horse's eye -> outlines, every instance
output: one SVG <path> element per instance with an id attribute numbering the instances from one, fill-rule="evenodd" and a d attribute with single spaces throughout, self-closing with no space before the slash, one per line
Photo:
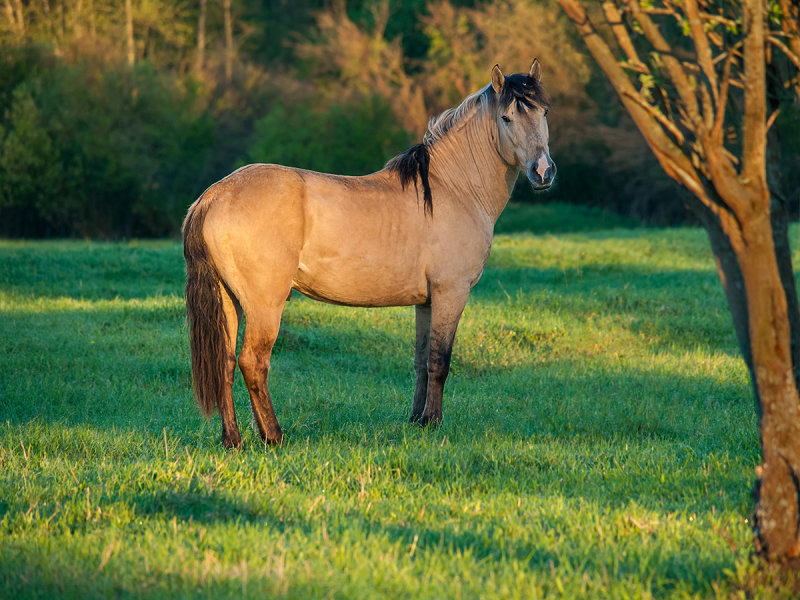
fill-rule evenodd
<path id="1" fill-rule="evenodd" d="M 548 115 L 549 109 L 545 109 L 544 112 L 544 116 L 546 117 Z"/>
<path id="2" fill-rule="evenodd" d="M 511 120 L 508 116 L 504 115 L 501 117 L 503 121 L 507 123 L 511 122 Z"/>

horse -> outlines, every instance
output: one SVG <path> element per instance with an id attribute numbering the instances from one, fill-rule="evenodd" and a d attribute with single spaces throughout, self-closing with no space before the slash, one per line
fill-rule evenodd
<path id="1" fill-rule="evenodd" d="M 448 374 L 456 330 L 471 289 L 480 278 L 491 247 L 494 226 L 523 168 L 534 190 L 549 188 L 557 170 L 549 154 L 548 101 L 541 83 L 541 63 L 535 58 L 528 72 L 505 76 L 497 64 L 491 69 L 490 83 L 429 122 L 423 141 L 387 162 L 383 170 L 364 176 L 342 176 L 271 164 L 253 164 L 240 168 L 208 188 L 189 208 L 182 229 L 187 278 L 185 291 L 194 396 L 206 418 L 218 409 L 222 422 L 222 445 L 236 448 L 242 444 L 232 397 L 239 323 L 244 312 L 246 323 L 238 364 L 246 382 L 255 422 L 264 444 L 282 444 L 283 436 L 268 389 L 271 353 L 279 331 L 283 306 L 294 290 L 318 301 L 355 307 L 416 306 L 416 336 L 414 366 L 416 378 L 410 421 L 424 426 L 441 424 L 443 388 Z"/>

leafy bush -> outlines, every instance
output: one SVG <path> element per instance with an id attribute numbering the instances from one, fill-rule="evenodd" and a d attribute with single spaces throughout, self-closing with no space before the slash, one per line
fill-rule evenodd
<path id="1" fill-rule="evenodd" d="M 15 236 L 73 236 L 96 237 L 163 236 L 176 232 L 185 208 L 205 182 L 201 181 L 204 165 L 212 140 L 212 122 L 209 116 L 194 109 L 195 93 L 192 87 L 160 74 L 145 62 L 132 71 L 93 70 L 87 65 L 69 66 L 55 62 L 39 61 L 28 77 L 12 81 L 13 89 L 3 88 L 0 99 L 7 99 L 0 125 L 0 234 Z"/>
<path id="2" fill-rule="evenodd" d="M 397 122 L 386 102 L 376 97 L 372 97 L 346 105 L 332 105 L 322 112 L 309 102 L 289 107 L 281 104 L 276 107 L 256 123 L 253 141 L 247 154 L 247 161 L 284 164 L 324 172 L 354 175 L 361 175 L 381 169 L 387 159 L 400 152 L 412 143 L 411 136 Z"/>

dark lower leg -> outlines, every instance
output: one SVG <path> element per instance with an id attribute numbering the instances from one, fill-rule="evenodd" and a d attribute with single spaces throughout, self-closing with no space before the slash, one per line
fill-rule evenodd
<path id="1" fill-rule="evenodd" d="M 452 349 L 456 331 L 468 294 L 468 288 L 459 289 L 450 287 L 449 289 L 432 289 L 431 304 L 431 323 L 429 341 L 429 350 L 427 362 L 427 389 L 425 406 L 419 421 L 422 425 L 432 424 L 436 425 L 442 422 L 443 389 L 449 372 Z"/>
<path id="2" fill-rule="evenodd" d="M 227 448 L 238 448 L 241 444 L 241 439 L 236 417 L 233 401 L 232 392 L 232 388 L 236 362 L 234 355 L 229 355 L 226 371 L 226 380 L 225 395 L 219 407 L 222 423 L 222 443 Z"/>
<path id="3" fill-rule="evenodd" d="M 443 395 L 444 385 L 449 371 L 452 347 L 452 338 L 440 344 L 432 343 L 428 362 L 427 395 L 424 410 L 419 420 L 421 425 L 433 424 L 437 425 L 442 422 L 443 412 Z"/>
<path id="4" fill-rule="evenodd" d="M 255 344 L 246 340 L 238 361 L 249 390 L 251 407 L 258 430 L 262 440 L 269 444 L 281 444 L 283 436 L 275 414 L 268 389 L 269 360 L 274 340 Z"/>
<path id="5" fill-rule="evenodd" d="M 236 420 L 235 414 L 231 413 L 231 417 L 227 422 L 223 416 L 222 431 L 222 445 L 226 448 L 238 449 L 241 445 L 241 439 L 240 434 Z"/>
<path id="6" fill-rule="evenodd" d="M 415 389 L 410 421 L 415 422 L 419 421 L 422 416 L 426 404 L 428 385 L 428 358 L 430 347 L 430 323 L 431 309 L 429 304 L 416 306 L 416 331 L 415 354 L 414 362 L 416 377 Z"/>
<path id="7" fill-rule="evenodd" d="M 259 397 L 254 398 L 251 393 L 251 405 L 259 433 L 262 440 L 267 444 L 281 445 L 283 438 L 283 434 L 276 417 L 269 393 L 267 391 L 263 400 Z"/>
<path id="8" fill-rule="evenodd" d="M 422 416 L 426 404 L 428 385 L 427 363 L 420 368 L 416 368 L 416 381 L 412 409 L 409 422 L 418 422 Z"/>
<path id="9" fill-rule="evenodd" d="M 219 406 L 219 410 L 222 422 L 222 443 L 227 448 L 238 448 L 241 444 L 241 439 L 236 417 L 232 391 L 236 365 L 236 344 L 239 324 L 241 316 L 241 308 L 228 288 L 222 285 L 220 289 L 227 330 L 226 350 L 227 354 L 225 369 L 225 390 Z"/>

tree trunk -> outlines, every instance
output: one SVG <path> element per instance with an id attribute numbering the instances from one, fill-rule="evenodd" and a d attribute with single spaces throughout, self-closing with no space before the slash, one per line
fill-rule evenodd
<path id="1" fill-rule="evenodd" d="M 59 42 L 63 47 L 65 36 L 65 21 L 66 17 L 63 0 L 58 0 L 57 4 L 58 12 L 58 36 Z"/>
<path id="2" fill-rule="evenodd" d="M 772 229 L 779 272 L 786 297 L 790 328 L 791 340 L 791 354 L 796 386 L 800 391 L 800 305 L 798 301 L 796 282 L 793 270 L 788 226 L 790 218 L 784 200 L 773 196 L 771 212 Z"/>
<path id="3" fill-rule="evenodd" d="M 756 500 L 754 530 L 757 551 L 770 558 L 781 557 L 796 560 L 800 554 L 800 406 L 797 381 L 798 372 L 797 343 L 800 332 L 797 298 L 791 266 L 786 210 L 770 211 L 770 218 L 742 220 L 742 244 L 737 246 L 716 217 L 698 202 L 690 207 L 700 218 L 708 234 L 733 321 L 742 354 L 751 376 L 759 419 L 763 463 L 758 467 L 754 495 Z"/>
<path id="4" fill-rule="evenodd" d="M 93 46 L 96 39 L 96 24 L 94 6 L 94 0 L 88 0 L 89 21 L 89 25 L 90 39 Z"/>
<path id="5" fill-rule="evenodd" d="M 19 34 L 19 25 L 17 21 L 14 9 L 11 4 L 10 0 L 5 0 L 4 5 L 6 17 L 7 22 L 9 23 L 9 27 L 14 33 Z"/>
<path id="6" fill-rule="evenodd" d="M 231 0 L 223 0 L 225 39 L 225 80 L 226 86 L 230 86 L 232 81 L 234 56 L 233 39 L 233 32 L 231 10 Z"/>
<path id="7" fill-rule="evenodd" d="M 769 558 L 784 557 L 796 561 L 800 555 L 800 404 L 792 361 L 790 323 L 786 295 L 776 255 L 771 222 L 766 213 L 741 221 L 743 246 L 735 248 L 741 269 L 748 301 L 749 326 L 756 396 L 759 407 L 759 421 L 763 463 L 757 470 L 756 497 L 754 528 L 757 551 Z"/>
<path id="8" fill-rule="evenodd" d="M 41 17 L 44 23 L 46 23 L 46 28 L 49 38 L 52 42 L 56 55 L 59 55 L 59 45 L 56 36 L 51 16 L 51 12 L 49 2 L 49 0 L 41 0 Z"/>
<path id="9" fill-rule="evenodd" d="M 135 62 L 135 51 L 133 29 L 132 4 L 132 0 L 125 0 L 126 34 L 127 64 L 131 67 L 133 67 Z"/>
<path id="10" fill-rule="evenodd" d="M 770 559 L 781 557 L 796 561 L 800 555 L 800 398 L 798 394 L 798 339 L 800 335 L 800 319 L 788 237 L 788 218 L 785 207 L 773 198 L 769 212 L 737 219 L 742 231 L 730 232 L 702 203 L 695 201 L 690 207 L 700 218 L 708 233 L 743 357 L 751 375 L 758 413 L 763 463 L 758 467 L 754 495 L 756 500 L 754 526 L 756 550 Z M 716 190 L 709 184 L 708 196 L 718 198 Z"/>
<path id="11" fill-rule="evenodd" d="M 200 9 L 198 18 L 197 35 L 197 52 L 195 66 L 195 72 L 198 77 L 202 76 L 204 67 L 205 49 L 206 18 L 207 4 L 207 0 L 200 0 Z"/>
<path id="12" fill-rule="evenodd" d="M 737 256 L 718 219 L 698 201 L 688 206 L 700 220 L 706 230 L 715 259 L 718 274 L 724 289 L 741 353 L 754 381 L 755 377 L 753 370 L 747 301 L 743 277 Z M 789 325 L 792 363 L 796 386 L 800 391 L 800 310 L 792 264 L 788 228 L 789 218 L 785 205 L 779 199 L 773 198 L 770 214 L 774 241 L 774 249 L 780 277 L 786 300 Z M 710 188 L 709 195 L 716 193 Z"/>
<path id="13" fill-rule="evenodd" d="M 17 20 L 18 31 L 20 35 L 24 36 L 26 32 L 25 18 L 24 11 L 24 7 L 21 0 L 14 0 L 14 2 Z"/>
<path id="14" fill-rule="evenodd" d="M 70 12 L 71 31 L 73 44 L 78 45 L 83 41 L 84 34 L 83 19 L 83 0 L 77 0 L 74 10 Z"/>
<path id="15" fill-rule="evenodd" d="M 699 217 L 708 235 L 715 261 L 719 278 L 724 289 L 741 354 L 754 381 L 754 376 L 749 329 L 748 325 L 749 321 L 747 300 L 742 273 L 736 254 L 718 219 L 701 205 L 698 209 L 694 209 L 695 214 Z"/>
<path id="16" fill-rule="evenodd" d="M 744 85 L 740 167 L 726 155 L 721 132 L 725 121 L 727 82 L 722 86 L 711 62 L 709 43 L 701 26 L 690 31 L 698 53 L 698 70 L 704 71 L 707 81 L 724 100 L 716 115 L 709 101 L 699 101 L 683 65 L 672 56 L 665 37 L 637 2 L 626 3 L 648 43 L 663 55 L 664 72 L 676 87 L 686 126 L 700 145 L 700 155 L 686 145 L 684 134 L 640 94 L 618 62 L 618 57 L 598 33 L 579 0 L 557 0 L 580 32 L 596 61 L 600 64 L 667 174 L 686 187 L 697 197 L 690 204 L 707 229 L 731 312 L 742 353 L 751 375 L 758 411 L 763 461 L 757 472 L 754 530 L 757 551 L 766 558 L 800 562 L 800 401 L 798 379 L 800 360 L 800 316 L 788 241 L 788 214 L 778 195 L 770 197 L 766 165 L 767 131 L 763 7 L 761 0 L 743 0 L 744 30 L 748 32 L 743 39 Z M 698 15 L 698 3 L 686 0 L 686 12 Z M 694 161 L 699 157 L 705 165 L 701 170 Z"/>
<path id="17" fill-rule="evenodd" d="M 800 306 L 798 302 L 796 283 L 793 270 L 788 227 L 791 217 L 788 204 L 786 200 L 782 166 L 780 130 L 774 125 L 767 133 L 767 156 L 766 167 L 767 179 L 771 196 L 770 213 L 779 272 L 786 295 L 790 323 L 792 360 L 794 367 L 796 385 L 800 391 Z M 769 114 L 774 114 L 780 107 L 777 92 L 767 96 Z M 771 81 L 783 81 L 773 62 L 769 67 L 772 72 Z"/>

